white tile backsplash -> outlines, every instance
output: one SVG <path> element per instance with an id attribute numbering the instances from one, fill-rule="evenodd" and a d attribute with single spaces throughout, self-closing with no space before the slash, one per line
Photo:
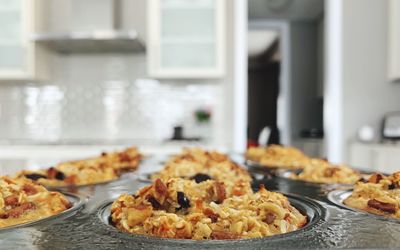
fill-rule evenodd
<path id="1" fill-rule="evenodd" d="M 209 139 L 213 138 L 214 119 L 208 124 L 198 124 L 194 117 L 194 111 L 200 108 L 216 111 L 221 104 L 220 100 L 221 88 L 219 84 L 196 81 L 163 82 L 145 78 L 144 55 L 75 55 L 55 58 L 53 66 L 53 82 L 39 83 L 31 83 L 20 85 L 0 85 L 0 139 L 25 139 L 43 141 L 74 140 L 97 140 L 142 139 L 158 141 L 168 138 L 172 135 L 172 128 L 177 125 L 184 125 L 186 135 L 204 137 Z"/>

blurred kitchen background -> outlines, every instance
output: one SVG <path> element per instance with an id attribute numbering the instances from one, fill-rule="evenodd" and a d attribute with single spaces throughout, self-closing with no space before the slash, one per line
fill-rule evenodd
<path id="1" fill-rule="evenodd" d="M 296 146 L 313 156 L 325 157 L 334 162 L 344 162 L 360 168 L 391 172 L 399 169 L 400 159 L 400 115 L 400 64 L 400 0 L 126 0 L 0 0 L 0 173 L 11 173 L 13 166 L 44 167 L 57 161 L 84 157 L 133 144 L 138 146 L 146 153 L 166 154 L 178 151 L 183 146 L 201 146 L 229 152 L 243 153 L 247 146 L 268 143 L 277 143 Z"/>

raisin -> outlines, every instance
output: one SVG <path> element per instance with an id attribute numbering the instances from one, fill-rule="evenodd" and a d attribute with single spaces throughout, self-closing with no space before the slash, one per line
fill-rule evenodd
<path id="1" fill-rule="evenodd" d="M 177 210 L 188 208 L 190 207 L 190 200 L 187 198 L 183 192 L 177 192 L 177 197 L 178 203 L 181 207 Z"/>
<path id="2" fill-rule="evenodd" d="M 196 183 L 200 183 L 208 180 L 212 180 L 212 179 L 209 175 L 200 173 L 199 173 L 195 175 L 190 178 L 191 180 L 195 180 Z"/>
<path id="3" fill-rule="evenodd" d="M 162 206 L 154 197 L 149 195 L 149 196 L 146 197 L 146 198 L 151 204 L 153 208 L 157 209 L 161 209 L 162 207 Z"/>
<path id="4" fill-rule="evenodd" d="M 57 171 L 56 175 L 55 176 L 56 179 L 59 180 L 64 180 L 66 177 L 64 173 L 60 171 Z"/>
<path id="5" fill-rule="evenodd" d="M 358 182 L 367 183 L 368 183 L 368 179 L 367 181 L 366 179 L 362 177 L 362 178 L 359 179 Z"/>
<path id="6" fill-rule="evenodd" d="M 47 179 L 47 176 L 40 174 L 33 173 L 31 174 L 26 174 L 25 177 L 34 181 L 38 181 L 37 180 L 42 178 Z"/>

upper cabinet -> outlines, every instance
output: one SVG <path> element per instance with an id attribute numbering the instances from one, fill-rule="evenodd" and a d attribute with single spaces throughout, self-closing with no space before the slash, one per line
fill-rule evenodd
<path id="1" fill-rule="evenodd" d="M 35 17 L 36 1 L 34 0 L 0 0 L 0 80 L 34 80 L 40 78 L 41 74 L 44 73 L 41 66 L 45 60 L 42 57 L 40 63 L 37 59 L 36 61 L 37 55 L 41 53 L 41 49 L 36 46 L 35 43 L 30 40 L 30 36 L 36 26 L 37 22 Z"/>
<path id="2" fill-rule="evenodd" d="M 225 69 L 225 41 L 226 37 L 225 20 L 225 0 L 149 0 L 147 8 L 148 10 L 148 38 L 147 42 L 148 54 L 148 72 L 151 77 L 160 78 L 214 78 L 223 76 Z"/>
<path id="3" fill-rule="evenodd" d="M 389 19 L 388 34 L 388 77 L 390 81 L 400 80 L 400 1 L 396 0 L 390 0 L 388 8 L 389 16 L 388 14 Z"/>

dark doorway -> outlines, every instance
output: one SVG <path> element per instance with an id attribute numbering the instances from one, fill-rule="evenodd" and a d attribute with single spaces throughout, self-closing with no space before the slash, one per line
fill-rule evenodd
<path id="1" fill-rule="evenodd" d="M 267 49 L 260 54 L 249 56 L 248 65 L 248 141 L 249 145 L 257 145 L 259 135 L 264 127 L 268 127 L 272 130 L 267 144 L 275 143 L 273 144 L 279 143 L 279 133 L 277 125 L 277 102 L 279 91 L 280 62 L 279 57 L 279 39 L 276 39 Z"/>

